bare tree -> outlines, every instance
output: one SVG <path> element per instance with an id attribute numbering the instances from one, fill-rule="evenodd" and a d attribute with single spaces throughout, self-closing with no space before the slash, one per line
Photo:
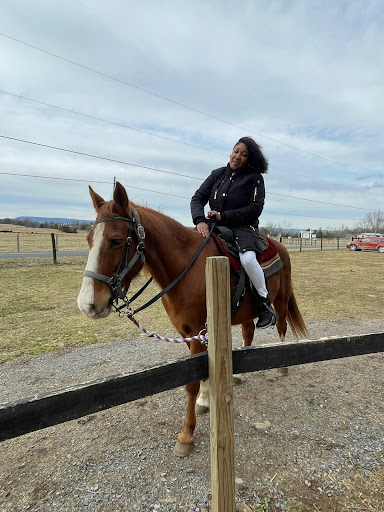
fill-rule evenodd
<path id="1" fill-rule="evenodd" d="M 368 213 L 362 220 L 357 223 L 355 227 L 356 231 L 362 232 L 379 233 L 384 233 L 384 212 L 377 210 Z"/>
<path id="2" fill-rule="evenodd" d="M 281 229 L 279 224 L 269 221 L 260 229 L 263 234 L 274 237 L 275 236 L 279 236 L 281 232 Z"/>

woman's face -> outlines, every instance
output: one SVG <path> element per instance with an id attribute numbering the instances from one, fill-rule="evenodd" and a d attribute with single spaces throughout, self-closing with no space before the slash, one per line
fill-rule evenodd
<path id="1" fill-rule="evenodd" d="M 245 166 L 248 160 L 248 151 L 247 147 L 244 143 L 240 142 L 241 143 L 236 144 L 230 156 L 230 160 L 229 164 L 231 169 L 235 171 Z"/>

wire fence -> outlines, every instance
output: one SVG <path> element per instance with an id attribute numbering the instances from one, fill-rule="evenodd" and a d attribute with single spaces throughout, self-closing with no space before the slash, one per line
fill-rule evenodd
<path id="1" fill-rule="evenodd" d="M 52 233 L 26 233 L 0 232 L 0 253 L 17 253 L 40 252 L 53 252 Z M 289 249 L 317 249 L 321 250 L 326 249 L 344 249 L 350 238 L 330 238 L 304 239 L 293 237 L 282 237 L 278 239 Z M 56 251 L 88 251 L 88 244 L 86 240 L 86 233 L 66 233 L 54 234 L 55 244 Z"/>
<path id="2" fill-rule="evenodd" d="M 0 252 L 14 253 L 33 252 L 52 252 L 53 248 L 51 233 L 8 233 L 0 232 Z M 54 235 L 57 251 L 88 251 L 88 246 L 85 233 L 65 233 Z"/>
<path id="3" fill-rule="evenodd" d="M 317 248 L 321 250 L 327 248 L 334 248 L 341 249 L 345 248 L 346 244 L 351 241 L 351 237 L 334 237 L 336 238 L 323 237 L 308 239 L 310 238 L 284 237 L 279 237 L 281 238 L 276 238 L 288 248 L 293 247 L 297 247 L 301 249 L 308 248 Z"/>

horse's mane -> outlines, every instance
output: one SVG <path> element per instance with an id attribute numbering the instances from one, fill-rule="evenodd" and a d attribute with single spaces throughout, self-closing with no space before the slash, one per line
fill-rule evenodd
<path id="1" fill-rule="evenodd" d="M 143 205 L 138 205 L 130 201 L 129 204 L 128 211 L 125 211 L 123 207 L 113 200 L 103 202 L 98 212 L 98 218 L 118 216 L 126 217 L 130 217 L 131 213 L 129 210 L 130 206 L 134 207 L 138 212 L 142 223 L 148 235 L 150 231 L 155 232 L 165 238 L 170 233 L 172 234 L 172 238 L 183 244 L 189 244 L 193 236 L 193 228 L 184 226 L 178 221 L 160 212 Z"/>
<path id="2" fill-rule="evenodd" d="M 144 222 L 159 234 L 165 235 L 170 232 L 172 233 L 172 237 L 183 243 L 187 244 L 190 243 L 192 237 L 193 229 L 185 226 L 178 221 L 161 212 L 157 211 L 145 206 L 140 206 L 130 203 L 133 207 L 137 209 L 140 215 L 143 214 L 143 218 Z"/>
<path id="3" fill-rule="evenodd" d="M 121 216 L 125 217 L 128 215 L 126 211 L 118 204 L 113 200 L 103 203 L 100 209 L 99 213 L 102 217 L 106 217 Z"/>

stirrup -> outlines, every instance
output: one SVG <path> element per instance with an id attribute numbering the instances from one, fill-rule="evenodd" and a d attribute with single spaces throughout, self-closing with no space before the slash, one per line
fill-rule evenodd
<path id="1" fill-rule="evenodd" d="M 276 324 L 277 318 L 275 315 L 269 312 L 265 311 L 265 312 L 261 313 L 259 317 L 258 321 L 256 324 L 256 328 L 260 328 L 262 329 L 274 326 Z"/>
<path id="2" fill-rule="evenodd" d="M 256 328 L 267 328 L 275 325 L 279 317 L 277 313 L 273 308 L 268 297 L 262 299 L 261 304 L 263 309 L 260 313 L 258 321 L 256 324 Z"/>

